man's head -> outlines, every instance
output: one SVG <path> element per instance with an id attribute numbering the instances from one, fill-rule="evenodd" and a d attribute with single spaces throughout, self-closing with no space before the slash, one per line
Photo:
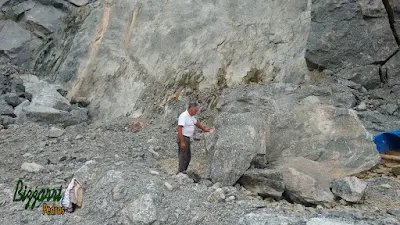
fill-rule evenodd
<path id="1" fill-rule="evenodd" d="M 199 109 L 199 108 L 197 103 L 189 103 L 188 107 L 188 111 L 191 116 L 192 116 L 196 115 Z"/>

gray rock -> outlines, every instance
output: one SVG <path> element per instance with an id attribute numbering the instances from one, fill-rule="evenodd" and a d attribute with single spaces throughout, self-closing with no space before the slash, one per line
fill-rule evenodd
<path id="1" fill-rule="evenodd" d="M 25 162 L 21 165 L 21 169 L 29 172 L 37 172 L 41 171 L 45 169 L 46 168 L 38 164 L 34 163 L 29 163 Z"/>
<path id="2" fill-rule="evenodd" d="M 0 44 L 0 51 L 4 51 L 3 52 L 7 58 L 5 58 L 6 62 L 18 65 L 25 68 L 31 68 L 31 61 L 34 57 L 34 51 L 41 45 L 42 41 L 26 30 L 17 23 L 11 20 L 0 20 L 0 35 L 1 39 Z"/>
<path id="3" fill-rule="evenodd" d="M 215 143 L 215 151 L 211 154 L 210 177 L 213 182 L 219 182 L 224 185 L 233 185 L 243 174 L 250 166 L 252 160 L 260 150 L 266 148 L 266 133 L 265 118 L 262 114 L 250 112 L 236 114 L 221 113 L 217 118 L 215 126 L 217 130 L 219 138 Z M 248 119 L 252 117 L 252 121 Z"/>
<path id="4" fill-rule="evenodd" d="M 157 209 L 153 199 L 153 196 L 150 194 L 145 194 L 134 201 L 130 203 L 121 210 L 121 215 L 124 219 L 124 224 L 140 224 L 146 225 L 153 224 L 156 220 L 157 222 Z"/>
<path id="5" fill-rule="evenodd" d="M 0 98 L 0 115 L 5 115 L 13 117 L 15 117 L 14 110 L 12 106 L 7 104 L 7 102 L 2 98 Z"/>
<path id="6" fill-rule="evenodd" d="M 193 180 L 189 178 L 190 177 L 186 174 L 182 173 L 179 173 L 175 175 L 175 179 L 177 180 L 179 184 L 192 183 L 193 183 Z"/>
<path id="7" fill-rule="evenodd" d="M 19 15 L 27 11 L 32 9 L 35 5 L 36 3 L 34 1 L 30 0 L 22 2 L 21 3 L 16 5 L 12 7 L 12 11 L 13 11 L 15 15 Z"/>
<path id="8" fill-rule="evenodd" d="M 380 86 L 381 80 L 380 82 L 379 71 L 379 66 L 377 65 L 368 65 L 364 66 L 361 66 L 350 69 L 346 69 L 340 72 L 337 76 L 351 81 L 357 84 L 359 84 L 369 90 L 372 89 L 377 88 Z"/>
<path id="9" fill-rule="evenodd" d="M 360 203 L 363 199 L 365 190 L 367 186 L 367 183 L 361 180 L 356 177 L 344 177 L 346 178 L 339 179 L 332 181 L 332 191 L 335 195 L 340 197 L 348 202 L 356 203 Z"/>
<path id="10" fill-rule="evenodd" d="M 48 107 L 56 109 L 65 111 L 69 111 L 69 110 L 71 106 L 68 100 L 58 93 L 56 89 L 50 85 L 44 84 L 46 85 L 40 84 L 37 87 L 37 92 L 36 90 L 33 94 L 33 98 L 31 104 L 33 106 L 39 106 Z"/>
<path id="11" fill-rule="evenodd" d="M 170 183 L 166 182 L 165 181 L 164 186 L 170 191 L 174 190 L 173 189 L 173 187 Z"/>
<path id="12" fill-rule="evenodd" d="M 91 181 L 92 177 L 93 171 L 97 164 L 97 162 L 93 160 L 91 160 L 86 162 L 85 163 L 85 164 L 77 170 L 74 173 L 74 177 L 78 180 L 84 185 L 88 184 Z"/>
<path id="13" fill-rule="evenodd" d="M 34 32 L 37 34 L 41 34 L 40 36 L 47 35 L 54 32 L 61 27 L 65 13 L 57 9 L 51 5 L 42 5 L 37 3 L 32 9 L 25 13 L 24 21 L 28 24 L 34 27 Z"/>
<path id="14" fill-rule="evenodd" d="M 285 193 L 287 194 L 291 201 L 302 204 L 311 205 L 322 205 L 328 207 L 332 207 L 334 201 L 334 197 L 330 190 L 330 183 L 332 180 L 332 175 L 327 167 L 321 163 L 316 162 L 300 157 L 288 157 L 276 162 L 277 167 L 282 171 L 283 180 L 285 187 Z"/>
<path id="15" fill-rule="evenodd" d="M 399 166 L 393 167 L 392 168 L 392 173 L 397 176 L 400 176 L 400 164 Z"/>
<path id="16" fill-rule="evenodd" d="M 397 111 L 398 107 L 398 105 L 390 103 L 388 104 L 387 104 L 380 106 L 380 110 L 378 110 L 382 113 L 392 115 Z"/>
<path id="17" fill-rule="evenodd" d="M 70 112 L 73 117 L 79 122 L 77 123 L 81 123 L 87 121 L 88 121 L 89 117 L 88 116 L 88 110 L 85 108 L 79 108 L 77 109 L 71 110 Z"/>
<path id="18" fill-rule="evenodd" d="M 215 191 L 208 196 L 207 201 L 213 203 L 219 202 L 223 202 L 224 201 L 226 197 L 223 189 L 221 188 L 217 188 Z"/>
<path id="19" fill-rule="evenodd" d="M 48 137 L 53 138 L 57 138 L 61 136 L 66 132 L 64 131 L 66 130 L 55 127 L 51 127 L 47 135 Z"/>
<path id="20" fill-rule="evenodd" d="M 240 184 L 248 190 L 258 194 L 263 197 L 271 197 L 277 200 L 282 199 L 282 193 L 284 192 L 285 188 L 282 174 L 280 170 L 264 169 L 248 169 L 244 174 L 238 181 Z"/>
<path id="21" fill-rule="evenodd" d="M 19 94 L 19 96 L 24 95 L 28 94 L 26 93 L 25 92 L 25 87 L 23 83 L 23 80 L 21 78 L 17 77 L 12 77 L 11 80 L 11 90 L 9 91 Z"/>
<path id="22" fill-rule="evenodd" d="M 64 111 L 58 110 L 53 108 L 41 106 L 32 106 L 32 104 L 27 107 L 23 108 L 21 113 L 19 117 L 17 119 L 17 123 L 24 123 L 25 121 L 29 121 L 42 123 L 47 124 L 62 124 L 63 126 L 67 126 L 77 124 L 79 123 L 79 120 L 78 120 L 71 115 L 71 113 Z"/>
<path id="23" fill-rule="evenodd" d="M 219 103 L 219 113 L 214 122 L 215 128 L 214 135 L 210 141 L 209 158 L 207 175 L 214 182 L 220 182 L 224 185 L 233 185 L 244 173 L 250 166 L 252 161 L 257 154 L 264 154 L 267 162 L 272 162 L 282 157 L 295 156 L 301 156 L 313 160 L 323 162 L 335 168 L 331 171 L 337 178 L 363 171 L 376 165 L 380 159 L 373 141 L 373 136 L 364 127 L 354 110 L 343 108 L 346 104 L 340 98 L 340 94 L 345 95 L 348 90 L 333 86 L 331 88 L 312 86 L 300 87 L 284 84 L 273 84 L 269 85 L 255 85 L 230 89 L 225 89 Z"/>
<path id="24" fill-rule="evenodd" d="M 6 126 L 13 124 L 16 122 L 16 118 L 15 118 L 8 116 L 0 116 L 0 124 L 2 124 Z"/>
<path id="25" fill-rule="evenodd" d="M 21 99 L 19 97 L 16 93 L 8 93 L 4 95 L 4 100 L 10 105 L 14 107 L 15 107 L 22 103 Z"/>
<path id="26" fill-rule="evenodd" d="M 23 109 L 24 108 L 29 106 L 30 105 L 30 101 L 28 100 L 24 100 L 23 102 L 14 108 L 14 114 L 18 117 L 22 111 Z"/>
<path id="27" fill-rule="evenodd" d="M 388 115 L 385 115 L 376 110 L 374 111 L 362 111 L 357 113 L 357 114 L 362 121 L 366 129 L 374 135 L 376 135 L 382 132 L 385 132 L 389 130 L 397 130 L 400 126 L 400 121 L 396 120 L 392 117 Z"/>
<path id="28" fill-rule="evenodd" d="M 368 3 L 362 4 L 364 7 L 360 7 L 360 1 L 345 0 L 338 4 L 334 1 L 322 1 L 318 0 L 312 2 L 311 25 L 310 35 L 307 41 L 306 58 L 310 67 L 315 68 L 330 69 L 334 71 L 344 68 L 353 68 L 362 65 L 370 65 L 376 62 L 386 60 L 393 52 L 398 47 L 388 24 L 387 14 L 383 11 L 379 14 L 375 14 L 376 17 L 371 20 L 364 20 L 364 14 L 369 15 L 372 7 L 365 7 Z"/>
<path id="29" fill-rule="evenodd" d="M 357 109 L 361 111 L 365 111 L 367 108 L 366 103 L 365 102 L 361 102 L 357 107 Z"/>

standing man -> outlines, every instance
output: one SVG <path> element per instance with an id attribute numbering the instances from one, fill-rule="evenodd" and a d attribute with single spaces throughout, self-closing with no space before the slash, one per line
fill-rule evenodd
<path id="1" fill-rule="evenodd" d="M 181 172 L 186 171 L 189 165 L 191 158 L 190 139 L 193 135 L 196 126 L 204 132 L 209 132 L 211 128 L 206 128 L 195 119 L 194 115 L 196 115 L 199 109 L 197 103 L 190 103 L 187 110 L 179 115 L 177 131 L 178 131 L 178 141 L 177 139 L 179 151 L 178 155 L 179 159 L 179 166 L 178 173 Z"/>

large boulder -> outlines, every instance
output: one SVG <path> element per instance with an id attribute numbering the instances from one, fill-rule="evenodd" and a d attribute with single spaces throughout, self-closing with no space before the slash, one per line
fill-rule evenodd
<path id="1" fill-rule="evenodd" d="M 258 154 L 264 154 L 267 161 L 275 161 L 283 157 L 294 156 L 300 156 L 323 163 L 329 168 L 333 177 L 341 177 L 371 168 L 379 162 L 379 155 L 372 140 L 372 136 L 363 126 L 354 111 L 348 109 L 349 103 L 344 96 L 352 96 L 350 92 L 338 86 L 333 85 L 329 88 L 325 87 L 311 86 L 300 87 L 287 84 L 242 86 L 231 90 L 225 90 L 218 106 L 220 112 L 215 121 L 215 129 L 210 150 L 207 176 L 216 182 L 220 182 L 226 185 L 232 185 L 239 179 L 250 166 L 252 159 Z"/>
<path id="2" fill-rule="evenodd" d="M 27 121 L 30 121 L 45 124 L 60 124 L 64 126 L 68 126 L 78 124 L 84 122 L 80 116 L 70 112 L 64 111 L 49 107 L 34 105 L 30 105 L 23 108 L 18 117 L 16 123 L 23 123 Z"/>
<path id="3" fill-rule="evenodd" d="M 333 207 L 334 196 L 330 190 L 332 178 L 329 169 L 323 164 L 301 157 L 287 157 L 289 158 L 284 158 L 276 162 L 276 167 L 282 171 L 282 175 L 285 188 L 285 193 L 291 201 L 307 205 L 323 205 L 327 207 Z"/>
<path id="4" fill-rule="evenodd" d="M 282 195 L 285 190 L 285 185 L 283 179 L 282 171 L 274 169 L 248 169 L 245 173 L 238 181 L 241 185 L 245 187 L 246 189 L 263 197 L 271 197 L 277 200 L 281 199 Z"/>
<path id="5" fill-rule="evenodd" d="M 48 107 L 60 110 L 67 111 L 71 110 L 71 105 L 69 101 L 60 94 L 57 90 L 57 86 L 54 85 L 42 80 L 39 80 L 36 76 L 30 75 L 24 75 L 20 77 L 24 80 L 24 84 L 26 88 L 26 91 L 32 94 L 32 98 L 31 105 L 34 106 L 39 106 Z"/>

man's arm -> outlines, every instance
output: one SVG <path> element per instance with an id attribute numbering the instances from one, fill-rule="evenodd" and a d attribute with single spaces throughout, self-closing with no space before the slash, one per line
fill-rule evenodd
<path id="1" fill-rule="evenodd" d="M 206 128 L 199 122 L 198 121 L 195 125 L 204 132 L 209 132 L 210 130 L 210 128 Z"/>
<path id="2" fill-rule="evenodd" d="M 181 143 L 185 141 L 184 140 L 182 132 L 182 128 L 183 126 L 182 125 L 178 125 L 177 129 L 178 135 L 178 137 Z"/>

